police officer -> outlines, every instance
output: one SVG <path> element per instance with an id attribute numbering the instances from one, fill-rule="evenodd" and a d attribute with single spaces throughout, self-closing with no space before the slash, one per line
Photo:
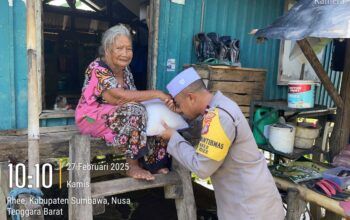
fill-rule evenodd
<path id="1" fill-rule="evenodd" d="M 261 220 L 283 220 L 285 215 L 280 196 L 271 174 L 268 169 L 264 155 L 259 151 L 247 121 L 237 104 L 225 96 L 219 91 L 213 94 L 208 91 L 197 73 L 192 67 L 180 73 L 166 86 L 174 101 L 168 101 L 167 105 L 175 111 L 180 112 L 187 118 L 192 120 L 201 115 L 203 116 L 200 143 L 195 148 L 175 130 L 162 123 L 166 129 L 161 135 L 164 139 L 169 140 L 167 151 L 183 165 L 203 179 L 211 177 L 216 199 L 219 220 L 244 220 L 248 219 Z"/>

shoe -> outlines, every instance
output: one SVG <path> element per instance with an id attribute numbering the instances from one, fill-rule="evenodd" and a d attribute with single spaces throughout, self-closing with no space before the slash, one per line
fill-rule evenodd
<path id="1" fill-rule="evenodd" d="M 231 41 L 230 44 L 229 49 L 230 47 L 230 54 L 229 58 L 232 63 L 239 63 L 240 61 L 239 57 L 240 53 L 239 44 L 239 40 L 235 39 Z"/>
<path id="2" fill-rule="evenodd" d="M 197 59 L 200 63 L 201 62 L 209 58 L 215 58 L 215 49 L 213 43 L 210 38 L 205 35 L 206 34 L 202 32 L 197 34 L 196 34 L 194 38 L 194 44 L 196 52 Z"/>
<path id="3" fill-rule="evenodd" d="M 311 180 L 305 183 L 306 186 L 310 189 L 320 194 L 324 195 L 333 199 L 342 201 L 344 200 L 348 200 L 350 196 L 350 194 L 346 192 L 345 192 L 334 182 L 330 180 L 326 179 L 321 179 L 316 180 Z"/>
<path id="4" fill-rule="evenodd" d="M 229 36 L 222 36 L 219 38 L 220 44 L 220 49 L 219 60 L 223 62 L 225 62 L 229 61 L 229 57 L 230 55 L 229 53 L 230 49 L 231 37 Z"/>
<path id="5" fill-rule="evenodd" d="M 200 61 L 204 60 L 202 55 L 202 51 L 200 50 L 202 50 L 201 41 L 203 33 L 199 33 L 195 35 L 194 34 L 193 41 L 194 47 L 196 56 L 198 61 Z"/>
<path id="6" fill-rule="evenodd" d="M 207 34 L 207 36 L 211 41 L 214 48 L 215 53 L 215 57 L 213 58 L 219 59 L 220 49 L 220 45 L 219 36 L 218 34 L 214 32 L 211 32 Z"/>

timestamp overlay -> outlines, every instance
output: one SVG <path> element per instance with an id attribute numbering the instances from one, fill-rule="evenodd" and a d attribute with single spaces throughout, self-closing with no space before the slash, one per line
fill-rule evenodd
<path id="1" fill-rule="evenodd" d="M 53 192 L 65 190 L 68 188 L 83 188 L 91 186 L 90 181 L 86 182 L 74 182 L 68 179 L 69 180 L 64 181 L 64 171 L 74 171 L 87 170 L 91 172 L 120 171 L 127 171 L 129 168 L 129 164 L 125 162 L 103 163 L 99 164 L 71 163 L 64 165 L 62 159 L 60 159 L 58 164 L 57 181 L 53 182 L 54 169 L 52 164 L 47 163 L 35 166 L 36 173 L 35 177 L 27 175 L 27 165 L 22 163 L 15 164 L 9 164 L 9 185 L 14 191 L 18 190 L 27 194 L 33 194 L 28 199 L 20 196 L 7 196 L 7 203 L 8 204 L 7 211 L 8 215 L 13 216 L 27 217 L 40 215 L 47 216 L 66 216 L 68 211 L 65 207 L 70 204 L 77 205 L 122 205 L 131 205 L 131 199 L 118 197 L 117 196 L 93 198 L 94 197 L 84 198 L 61 196 L 65 193 L 56 193 L 56 196 Z M 32 192 L 41 188 L 44 191 L 50 191 L 50 196 L 47 195 L 39 196 Z M 20 209 L 17 207 L 41 207 L 42 208 L 30 209 Z M 31 179 L 35 179 L 35 184 L 31 185 L 27 181 Z"/>

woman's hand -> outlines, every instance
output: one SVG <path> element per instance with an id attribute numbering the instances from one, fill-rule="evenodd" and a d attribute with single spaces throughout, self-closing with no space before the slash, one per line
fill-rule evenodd
<path id="1" fill-rule="evenodd" d="M 130 102 L 141 102 L 147 100 L 156 99 L 156 98 L 160 99 L 164 102 L 167 100 L 171 99 L 171 96 L 159 90 L 146 90 L 144 91 L 126 90 L 122 88 L 112 88 L 114 89 L 109 89 L 103 92 L 102 95 L 105 101 L 106 100 L 108 104 L 117 105 L 121 105 Z"/>
<path id="2" fill-rule="evenodd" d="M 170 128 L 166 123 L 167 122 L 162 121 L 162 124 L 165 129 L 166 130 L 162 132 L 159 136 L 165 140 L 168 141 L 171 137 L 176 131 L 174 128 Z"/>
<path id="3" fill-rule="evenodd" d="M 165 101 L 169 100 L 173 98 L 168 94 L 167 94 L 162 91 L 158 90 L 156 91 L 157 93 L 158 98 L 164 102 L 167 102 Z"/>
<path id="4" fill-rule="evenodd" d="M 108 104 L 117 105 L 121 105 L 130 102 L 141 102 L 146 100 L 157 99 L 157 98 L 166 103 L 169 108 L 174 111 L 177 112 L 172 97 L 168 94 L 164 93 L 163 91 L 157 90 L 133 91 L 135 90 L 126 90 L 122 88 L 112 88 L 114 89 L 109 89 L 103 92 L 102 95 L 105 101 L 106 100 Z"/>
<path id="5" fill-rule="evenodd" d="M 159 94 L 159 98 L 166 104 L 168 108 L 174 112 L 179 113 L 181 113 L 181 111 L 176 105 L 174 100 L 170 95 L 165 93 L 161 91 L 157 91 L 161 94 Z"/>
<path id="6" fill-rule="evenodd" d="M 172 99 L 165 100 L 165 104 L 166 104 L 168 108 L 174 112 L 179 113 L 181 113 L 181 110 L 176 106 L 175 101 L 171 98 Z"/>

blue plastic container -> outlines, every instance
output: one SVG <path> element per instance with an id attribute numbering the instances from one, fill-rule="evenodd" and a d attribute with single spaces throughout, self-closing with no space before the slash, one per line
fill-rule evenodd
<path id="1" fill-rule="evenodd" d="M 345 189 L 346 188 L 350 185 L 350 175 L 345 176 L 339 176 L 339 174 L 343 171 L 347 172 L 350 174 L 350 169 L 345 167 L 335 167 L 337 168 L 330 169 L 323 172 L 323 178 L 328 179 L 338 184 L 341 188 Z"/>

